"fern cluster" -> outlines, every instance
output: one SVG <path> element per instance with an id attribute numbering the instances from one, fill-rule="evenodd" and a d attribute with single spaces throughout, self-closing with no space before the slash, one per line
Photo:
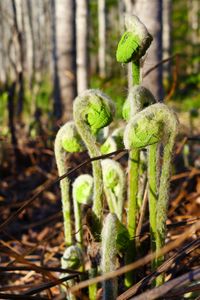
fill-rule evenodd
<path id="1" fill-rule="evenodd" d="M 122 110 L 125 121 L 124 125 L 113 130 L 109 136 L 102 135 L 100 131 L 112 123 L 114 116 L 115 106 L 113 101 L 99 90 L 86 90 L 75 99 L 73 110 L 74 121 L 68 122 L 58 131 L 55 142 L 55 153 L 59 176 L 63 175 L 66 171 L 70 153 L 87 150 L 91 158 L 126 147 L 129 151 L 128 166 L 128 177 L 120 163 L 109 159 L 92 161 L 92 174 L 84 174 L 80 176 L 73 182 L 72 189 L 73 202 L 71 198 L 69 178 L 62 180 L 60 184 L 63 209 L 64 230 L 66 249 L 62 259 L 63 267 L 67 258 L 68 262 L 65 266 L 76 269 L 85 269 L 85 262 L 83 258 L 87 252 L 90 252 L 90 269 L 87 274 L 89 278 L 96 274 L 115 270 L 121 263 L 132 263 L 136 258 L 140 250 L 135 238 L 141 203 L 144 180 L 140 180 L 143 173 L 147 171 L 149 194 L 149 213 L 151 240 L 151 251 L 158 251 L 165 244 L 167 211 L 169 194 L 170 168 L 174 144 L 178 128 L 178 121 L 175 113 L 164 104 L 157 103 L 151 92 L 141 85 L 140 66 L 140 60 L 144 55 L 151 43 L 152 38 L 145 26 L 136 16 L 126 15 L 125 20 L 126 30 L 118 44 L 116 56 L 118 63 L 132 63 L 133 85 L 130 89 Z M 97 251 L 92 253 L 87 249 L 83 236 L 84 205 L 90 208 L 86 220 L 91 239 L 97 245 Z M 116 299 L 118 292 L 118 281 L 116 278 L 103 283 L 103 299 Z M 125 276 L 124 288 L 132 285 L 136 275 L 130 272 Z M 89 287 L 88 295 L 91 300 L 97 298 L 97 286 L 93 285 Z M 152 265 L 153 270 L 161 264 L 164 258 L 156 258 Z M 161 169 L 158 163 L 160 159 L 160 143 L 163 148 L 163 155 Z M 142 148 L 147 148 L 148 153 L 144 160 L 141 152 Z M 158 276 L 157 284 L 163 283 L 164 276 Z M 72 300 L 74 296 L 69 293 L 67 297 Z M 75 224 L 73 235 L 72 224 L 73 219 Z"/>

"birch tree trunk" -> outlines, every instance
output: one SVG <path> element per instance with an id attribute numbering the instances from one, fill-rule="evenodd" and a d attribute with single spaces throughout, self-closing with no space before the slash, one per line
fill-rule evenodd
<path id="1" fill-rule="evenodd" d="M 188 11 L 188 23 L 189 27 L 188 34 L 188 41 L 191 41 L 190 46 L 190 55 L 197 58 L 199 56 L 200 40 L 200 2 L 197 0 L 189 0 L 187 1 Z M 189 68 L 188 73 L 198 73 L 199 71 L 200 63 L 199 65 L 199 60 L 195 59 L 194 58 L 191 64 L 189 62 L 188 70 Z"/>
<path id="2" fill-rule="evenodd" d="M 76 60 L 77 82 L 77 93 L 80 94 L 80 93 L 88 88 L 88 49 L 87 45 L 88 41 L 88 0 L 76 0 Z"/>
<path id="3" fill-rule="evenodd" d="M 22 1 L 20 0 L 13 0 L 11 1 L 13 12 L 15 30 L 17 37 L 18 44 L 19 50 L 19 64 L 17 70 L 18 68 L 18 85 L 19 83 L 18 100 L 17 111 L 18 121 L 21 122 L 22 115 L 24 103 L 24 72 L 25 68 L 24 61 L 25 56 L 24 52 L 24 38 L 23 34 L 24 24 L 24 19 L 22 5 Z"/>
<path id="4" fill-rule="evenodd" d="M 75 4 L 74 0 L 61 0 L 57 1 L 53 0 L 51 1 L 52 7 L 52 35 L 53 47 L 52 51 L 53 59 L 53 66 L 54 88 L 54 111 L 56 115 L 56 118 L 59 118 L 62 114 L 62 118 L 64 122 L 72 117 L 72 106 L 73 100 L 76 95 L 76 67 L 75 34 Z M 61 100 L 62 104 L 62 109 L 60 112 L 59 104 Z"/>
<path id="5" fill-rule="evenodd" d="M 162 0 L 156 0 L 152 1 L 146 0 L 137 0 L 134 6 L 133 13 L 138 16 L 148 29 L 153 37 L 153 41 L 150 47 L 147 52 L 143 67 L 143 74 L 150 68 L 152 67 L 162 60 Z M 143 85 L 150 89 L 153 94 L 158 101 L 162 101 L 163 97 L 163 92 L 162 73 L 163 69 L 162 64 L 153 70 L 149 75 L 145 77 L 143 81 Z"/>
<path id="6" fill-rule="evenodd" d="M 62 115 L 62 102 L 60 90 L 60 83 L 58 73 L 58 66 L 57 59 L 58 53 L 57 55 L 58 49 L 57 51 L 56 28 L 56 13 L 55 0 L 51 0 L 51 7 L 52 15 L 51 13 L 52 23 L 52 65 L 53 85 L 53 100 L 54 98 L 53 107 L 54 115 L 55 119 L 60 119 Z"/>
<path id="7" fill-rule="evenodd" d="M 171 49 L 172 45 L 171 40 L 172 18 L 172 0 L 166 0 L 164 1 L 163 2 L 163 35 L 162 39 L 163 45 L 163 59 L 165 59 L 171 56 Z M 169 62 L 164 63 L 163 68 L 163 77 L 166 77 L 164 78 L 169 79 L 171 76 L 171 61 L 167 61 Z"/>
<path id="8" fill-rule="evenodd" d="M 132 0 L 124 0 L 125 8 L 126 12 L 131 13 L 132 13 L 133 9 L 134 1 Z"/>
<path id="9" fill-rule="evenodd" d="M 42 59 L 42 66 L 43 74 L 48 77 L 50 70 L 50 62 L 52 61 L 52 57 L 50 49 L 51 49 L 51 25 L 50 27 L 51 21 L 51 13 L 50 0 L 47 0 L 42 2 L 43 4 L 43 24 L 44 32 L 43 36 Z M 48 27 L 47 25 L 48 23 Z"/>
<path id="10" fill-rule="evenodd" d="M 99 35 L 99 51 L 98 55 L 99 65 L 99 74 L 101 78 L 105 78 L 106 76 L 106 7 L 105 0 L 98 0 L 98 17 Z"/>
<path id="11" fill-rule="evenodd" d="M 25 23 L 26 43 L 26 51 L 27 59 L 26 57 L 27 62 L 27 66 L 26 66 L 28 74 L 30 88 L 32 89 L 33 85 L 36 68 L 35 63 L 35 40 L 33 26 L 33 10 L 34 8 L 31 0 L 26 0 L 28 1 L 23 1 L 23 3 L 25 10 Z"/>
<path id="12" fill-rule="evenodd" d="M 6 81 L 8 76 L 7 75 L 7 67 L 8 55 L 6 55 L 5 50 L 5 49 L 7 46 L 7 41 L 9 38 L 8 36 L 6 40 L 6 38 L 5 25 L 5 21 L 3 18 L 3 14 L 4 6 L 2 2 L 0 0 L 0 41 L 1 39 L 0 48 L 0 66 L 1 64 L 0 73 L 0 80 L 3 85 Z"/>
<path id="13" fill-rule="evenodd" d="M 118 11 L 119 21 L 119 25 L 120 29 L 119 30 L 122 35 L 124 31 L 124 14 L 125 8 L 124 1 L 122 0 L 118 0 Z"/>
<path id="14" fill-rule="evenodd" d="M 1 44 L 0 42 L 1 56 L 1 73 L 3 70 L 3 81 L 5 84 L 8 80 L 12 82 L 17 81 L 18 73 L 19 72 L 21 67 L 19 63 L 20 60 L 19 55 L 19 48 L 18 37 L 16 33 L 16 29 L 15 24 L 16 18 L 14 18 L 14 14 L 12 2 L 11 1 L 8 3 L 4 1 L 0 1 L 0 31 L 1 37 L 0 35 Z"/>

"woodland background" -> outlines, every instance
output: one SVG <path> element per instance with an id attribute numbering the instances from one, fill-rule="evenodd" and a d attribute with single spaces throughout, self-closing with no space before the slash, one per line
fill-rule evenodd
<path id="1" fill-rule="evenodd" d="M 76 95 L 86 88 L 100 88 L 110 95 L 117 105 L 117 116 L 120 117 L 120 108 L 127 95 L 127 84 L 126 67 L 116 63 L 115 52 L 120 36 L 124 29 L 124 21 L 123 14 L 128 11 L 139 16 L 146 25 L 153 36 L 154 41 L 144 61 L 143 74 L 165 58 L 171 59 L 162 64 L 144 78 L 144 82 L 152 91 L 159 102 L 164 99 L 176 101 L 177 106 L 182 110 L 187 111 L 192 108 L 198 109 L 200 105 L 199 91 L 200 83 L 200 26 L 200 0 L 155 0 L 151 1 L 139 0 L 135 1 L 127 0 L 58 0 L 2 0 L 0 5 L 0 123 L 2 139 L 7 139 L 11 137 L 15 147 L 18 147 L 23 134 L 32 138 L 40 134 L 40 130 L 50 130 L 72 117 L 72 103 Z"/>

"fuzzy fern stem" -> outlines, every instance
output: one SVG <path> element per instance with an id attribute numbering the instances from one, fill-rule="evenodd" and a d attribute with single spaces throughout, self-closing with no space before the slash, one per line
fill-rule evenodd
<path id="1" fill-rule="evenodd" d="M 132 76 L 133 86 L 136 85 L 140 84 L 140 60 L 135 60 L 137 61 L 132 62 Z"/>
<path id="2" fill-rule="evenodd" d="M 117 268 L 117 256 L 118 252 L 123 252 L 126 248 L 129 242 L 129 235 L 127 230 L 124 225 L 120 222 L 115 214 L 109 213 L 106 217 L 101 236 L 102 238 L 102 248 L 101 267 L 102 273 L 113 271 Z M 103 282 L 103 300 L 115 300 L 117 297 L 117 290 L 118 286 L 117 279 L 116 277 L 114 278 Z"/>
<path id="3" fill-rule="evenodd" d="M 129 162 L 129 171 L 128 198 L 128 209 L 127 224 L 130 236 L 133 238 L 135 237 L 136 229 L 137 206 L 138 185 L 139 173 L 139 168 L 140 154 L 138 149 L 134 149 L 130 151 Z M 132 62 L 132 67 L 133 85 L 137 84 L 138 85 L 140 81 L 140 65 L 139 60 L 135 62 Z"/>
<path id="4" fill-rule="evenodd" d="M 72 244 L 72 236 L 71 217 L 71 210 L 69 196 L 69 182 L 67 178 L 64 178 L 60 183 L 61 192 L 62 206 L 63 216 L 64 226 L 64 230 L 65 244 L 69 246 L 70 245 Z M 59 176 L 62 176 L 66 171 L 65 162 L 66 164 L 65 158 L 64 151 L 57 141 L 55 144 L 56 161 L 57 165 L 58 171 Z"/>
<path id="5" fill-rule="evenodd" d="M 164 146 L 163 160 L 162 169 L 160 180 L 159 193 L 157 206 L 156 227 L 156 251 L 158 251 L 165 245 L 166 229 L 166 223 L 168 207 L 169 189 L 170 182 L 171 166 L 171 162 L 172 156 L 177 130 L 177 128 L 174 128 L 174 131 L 172 131 L 168 141 Z M 164 275 L 162 274 L 156 278 L 156 286 L 158 286 L 164 283 Z M 162 264 L 164 260 L 164 256 L 162 256 L 156 259 L 156 267 L 158 267 Z"/>
<path id="6" fill-rule="evenodd" d="M 137 149 L 132 149 L 129 154 L 128 169 L 128 197 L 127 226 L 131 240 L 131 241 L 127 249 L 126 255 L 125 258 L 126 264 L 129 264 L 134 261 L 134 260 L 136 256 L 136 244 L 135 240 L 136 230 L 136 224 L 138 212 L 137 203 L 138 187 L 139 173 L 139 169 L 140 151 Z M 133 271 L 125 274 L 125 286 L 130 287 L 134 281 L 134 273 Z"/>
<path id="7" fill-rule="evenodd" d="M 115 214 L 109 214 L 106 218 L 102 233 L 102 257 L 101 264 L 102 272 L 104 273 L 115 270 L 117 265 L 117 248 L 116 244 L 117 228 L 117 218 Z M 103 283 L 103 299 L 106 300 L 115 300 L 117 297 L 117 278 L 113 278 L 113 279 L 108 280 Z"/>
<path id="8" fill-rule="evenodd" d="M 138 184 L 139 176 L 139 169 L 140 153 L 138 149 L 134 149 L 130 151 L 128 166 L 129 171 L 128 186 L 128 208 L 127 225 L 129 232 L 130 236 L 134 239 L 135 237 L 136 229 L 137 207 Z M 140 66 L 139 61 L 135 61 L 137 62 L 132 62 L 132 66 L 133 82 L 134 85 L 138 85 L 140 80 Z M 135 248 L 135 246 L 132 247 Z"/>
<path id="9" fill-rule="evenodd" d="M 148 171 L 149 191 L 149 216 L 150 224 L 151 244 L 151 250 L 154 252 L 156 249 L 156 217 L 157 207 L 156 209 L 158 197 L 157 188 L 157 163 L 156 165 L 157 159 L 157 144 L 154 144 L 149 146 L 148 165 Z M 153 268 L 154 270 L 154 265 Z"/>

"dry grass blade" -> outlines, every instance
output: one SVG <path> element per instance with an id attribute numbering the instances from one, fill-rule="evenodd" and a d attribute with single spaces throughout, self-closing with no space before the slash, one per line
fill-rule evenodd
<path id="1" fill-rule="evenodd" d="M 24 295 L 26 296 L 21 295 L 13 294 L 0 293 L 0 299 L 6 299 L 13 300 L 17 299 L 22 300 L 50 300 L 46 297 L 34 296 L 30 296 Z"/>
<path id="2" fill-rule="evenodd" d="M 171 181 L 174 181 L 182 178 L 186 178 L 187 180 L 190 179 L 195 176 L 200 174 L 200 170 L 195 168 L 191 168 L 190 171 L 185 172 L 173 175 L 171 178 Z M 188 177 L 190 178 L 187 178 Z"/>
<path id="3" fill-rule="evenodd" d="M 1 251 L 3 252 L 7 255 L 15 258 L 17 262 L 27 265 L 28 265 L 33 268 L 31 269 L 42 274 L 45 276 L 50 277 L 48 278 L 56 280 L 57 278 L 53 276 L 50 272 L 44 269 L 43 268 L 36 265 L 23 258 L 24 257 L 18 254 L 12 250 L 7 250 L 3 249 Z"/>
<path id="4" fill-rule="evenodd" d="M 169 230 L 177 227 L 183 226 L 187 226 L 191 225 L 197 221 L 198 220 L 200 220 L 200 217 L 194 217 L 196 218 L 192 218 L 182 221 L 176 222 L 171 224 L 167 224 L 167 227 Z"/>
<path id="5" fill-rule="evenodd" d="M 20 253 L 20 258 L 25 258 L 23 257 L 27 256 L 33 252 L 37 249 L 38 249 L 38 246 L 40 246 L 44 243 L 53 239 L 57 234 L 57 232 L 50 234 L 47 238 L 40 241 L 35 244 L 34 247 L 29 248 L 28 250 L 23 252 L 24 253 Z M 9 266 L 15 264 L 13 263 L 17 262 L 17 259 L 13 259 L 13 260 L 9 262 Z M 0 240 L 1 243 L 4 244 L 5 244 L 4 242 Z"/>
<path id="6" fill-rule="evenodd" d="M 183 288 L 183 287 L 180 288 L 175 290 L 175 291 L 167 293 L 167 295 L 165 295 L 165 298 L 171 299 L 175 297 L 176 297 L 177 300 L 177 296 L 180 296 L 184 294 L 193 292 L 200 291 L 200 283 L 198 284 L 197 284 L 187 287 Z"/>
<path id="7" fill-rule="evenodd" d="M 142 204 L 140 211 L 140 215 L 138 225 L 136 231 L 136 238 L 137 236 L 136 241 L 136 242 L 139 247 L 140 241 L 140 237 L 139 239 L 142 230 L 143 220 L 144 222 L 145 213 L 147 208 L 148 200 L 148 195 L 147 182 L 145 182 L 145 186 L 143 199 Z"/>
<path id="8" fill-rule="evenodd" d="M 183 286 L 189 283 L 191 283 L 200 279 L 200 269 L 196 269 L 198 270 L 191 271 L 179 277 L 169 281 L 161 286 L 153 289 L 131 299 L 132 300 L 147 300 L 145 299 L 152 300 L 157 299 L 160 297 L 165 295 L 169 291 L 173 289 L 174 288 Z"/>
<path id="9" fill-rule="evenodd" d="M 189 137 L 185 136 L 182 141 L 179 145 L 177 149 L 176 150 L 176 155 L 177 155 L 183 150 L 184 146 L 186 143 L 188 139 L 188 138 Z"/>
<path id="10" fill-rule="evenodd" d="M 22 294 L 23 295 L 32 295 L 40 292 L 55 286 L 58 285 L 62 284 L 62 283 L 67 281 L 68 280 L 73 279 L 78 276 L 76 275 L 68 275 L 62 278 L 63 279 L 59 279 L 52 281 L 46 282 L 34 287 L 35 288 L 32 288 Z"/>
<path id="11" fill-rule="evenodd" d="M 134 295 L 147 285 L 151 284 L 155 278 L 156 277 L 161 273 L 164 272 L 166 272 L 172 265 L 174 263 L 178 260 L 182 259 L 190 253 L 200 246 L 200 238 L 198 238 L 198 239 L 191 242 L 178 251 L 180 252 L 175 254 L 166 261 L 154 272 L 150 274 L 141 280 L 122 294 L 116 299 L 119 300 L 124 300 L 128 299 Z"/>
<path id="12" fill-rule="evenodd" d="M 10 291 L 8 292 L 14 291 L 15 293 L 19 291 L 27 289 L 29 286 L 29 288 L 35 286 L 32 284 L 19 284 L 15 285 L 11 284 L 9 285 L 5 285 L 0 287 L 0 292 L 4 292 L 7 291 L 5 292 Z"/>
<path id="13" fill-rule="evenodd" d="M 176 240 L 171 242 L 165 246 L 156 254 L 155 252 L 151 254 L 151 253 L 146 256 L 145 257 L 140 259 L 135 262 L 125 266 L 115 271 L 106 273 L 103 275 L 87 280 L 83 281 L 71 288 L 71 293 L 75 292 L 92 284 L 95 284 L 99 282 L 119 276 L 125 273 L 140 267 L 150 262 L 155 258 L 163 255 L 174 249 L 182 244 L 187 238 L 191 236 L 200 229 L 200 222 L 196 222 L 196 224 L 192 225 L 188 230 L 179 236 Z"/>
<path id="14" fill-rule="evenodd" d="M 89 159 L 80 164 L 79 165 L 68 172 L 67 172 L 60 177 L 53 181 L 49 180 L 44 184 L 41 187 L 35 195 L 28 200 L 13 214 L 9 217 L 8 217 L 6 221 L 3 222 L 0 226 L 0 232 L 10 223 L 15 220 L 17 216 L 35 200 L 39 196 L 47 189 L 48 189 L 53 185 L 59 182 L 63 179 L 70 175 L 82 167 L 94 161 L 107 158 L 112 156 L 124 153 L 124 154 L 128 153 L 128 150 L 124 149 L 120 149 L 120 150 L 115 151 L 108 154 L 103 155 L 92 158 Z"/>
<path id="15" fill-rule="evenodd" d="M 60 211 L 57 213 L 52 215 L 45 219 L 35 222 L 34 223 L 22 226 L 22 229 L 29 229 L 37 227 L 43 225 L 48 224 L 51 220 L 51 222 L 56 220 L 60 218 L 61 216 L 62 218 L 62 211 Z"/>
<path id="16" fill-rule="evenodd" d="M 83 272 L 77 271 L 70 269 L 64 269 L 57 267 L 47 267 L 44 266 L 40 267 L 40 269 L 45 271 L 54 272 L 67 273 L 79 275 L 83 274 Z M 4 267 L 0 266 L 0 271 L 8 272 L 15 271 L 30 271 L 32 270 L 37 271 L 31 266 L 6 266 Z"/>
<path id="17" fill-rule="evenodd" d="M 200 174 L 200 172 L 199 170 L 195 168 L 191 168 L 190 172 L 186 179 L 182 184 L 181 186 L 179 195 L 174 199 L 171 202 L 171 208 L 169 209 L 168 216 L 172 216 L 174 212 L 183 198 L 186 197 L 187 193 L 187 189 L 189 185 L 189 184 L 194 177 Z"/>

